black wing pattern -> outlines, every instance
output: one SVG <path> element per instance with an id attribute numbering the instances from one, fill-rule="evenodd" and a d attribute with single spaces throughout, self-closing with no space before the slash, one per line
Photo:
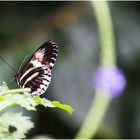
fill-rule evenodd
<path id="1" fill-rule="evenodd" d="M 51 71 L 54 64 L 55 63 L 58 52 L 58 47 L 57 43 L 51 40 L 47 42 L 46 42 L 42 45 L 35 51 L 31 57 L 21 69 L 17 74 L 15 77 L 16 77 L 17 82 L 19 86 L 23 88 L 27 87 L 31 88 L 31 93 L 30 91 L 31 96 L 34 96 L 43 94 L 47 89 L 51 81 Z"/>

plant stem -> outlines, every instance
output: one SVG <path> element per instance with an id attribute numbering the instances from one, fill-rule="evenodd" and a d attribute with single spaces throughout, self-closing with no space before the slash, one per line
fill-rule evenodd
<path id="1" fill-rule="evenodd" d="M 108 5 L 106 1 L 92 1 L 92 5 L 94 6 L 95 14 L 96 15 L 99 32 L 100 40 L 100 65 L 105 66 L 114 66 L 116 62 L 115 47 L 115 43 L 114 39 L 112 22 L 110 13 Z M 76 136 L 77 139 L 84 138 L 88 139 L 93 137 L 97 131 L 102 120 L 108 108 L 111 98 L 108 94 L 103 91 L 96 91 L 95 95 L 94 100 L 93 100 L 88 113 L 79 131 Z"/>
<path id="2" fill-rule="evenodd" d="M 97 21 L 98 28 L 99 32 L 100 40 L 100 61 L 101 65 L 109 66 L 111 65 L 115 65 L 116 61 L 115 46 L 115 40 L 113 31 L 113 27 L 110 13 L 108 5 L 106 1 L 92 1 L 92 5 L 94 6 L 95 13 Z"/>
<path id="3" fill-rule="evenodd" d="M 83 138 L 92 138 L 92 137 L 96 132 L 100 123 L 103 118 L 104 115 L 106 111 L 105 107 L 106 108 L 108 108 L 109 102 L 110 104 L 110 100 L 109 96 L 107 96 L 103 93 L 97 93 L 95 97 L 93 102 L 92 103 L 91 107 L 87 115 L 87 117 L 86 117 L 82 126 L 80 129 L 80 130 L 77 135 L 76 138 L 80 139 Z"/>
<path id="4" fill-rule="evenodd" d="M 1 94 L 16 93 L 21 92 L 30 92 L 32 90 L 29 88 L 24 88 L 22 89 L 16 89 L 8 90 L 4 92 L 0 93 Z"/>

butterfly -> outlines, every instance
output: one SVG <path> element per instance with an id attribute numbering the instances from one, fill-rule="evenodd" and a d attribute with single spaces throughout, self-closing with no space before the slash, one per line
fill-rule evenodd
<path id="1" fill-rule="evenodd" d="M 31 96 L 35 96 L 43 94 L 47 89 L 51 81 L 51 72 L 53 67 L 56 60 L 56 59 L 58 52 L 58 47 L 57 43 L 51 40 L 46 42 L 42 45 L 35 51 L 27 62 L 26 62 L 15 76 L 15 78 L 19 87 L 24 88 L 29 88 L 31 89 L 30 94 Z"/>

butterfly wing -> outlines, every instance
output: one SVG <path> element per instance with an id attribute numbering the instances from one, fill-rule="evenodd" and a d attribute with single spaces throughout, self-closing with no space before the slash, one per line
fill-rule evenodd
<path id="1" fill-rule="evenodd" d="M 33 54 L 29 60 L 27 62 L 22 68 L 17 75 L 16 79 L 19 86 L 23 88 L 27 87 L 31 88 L 31 92 L 30 93 L 32 96 L 39 95 L 43 94 L 47 89 L 51 81 L 51 71 L 54 64 L 55 63 L 58 51 L 58 46 L 53 40 L 49 41 L 40 46 Z"/>

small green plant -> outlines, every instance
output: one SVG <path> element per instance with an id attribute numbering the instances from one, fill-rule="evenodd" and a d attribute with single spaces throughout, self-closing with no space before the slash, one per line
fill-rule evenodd
<path id="1" fill-rule="evenodd" d="M 41 105 L 45 107 L 45 108 L 49 107 L 50 108 L 56 108 L 56 107 L 66 111 L 67 112 L 71 114 L 72 114 L 73 110 L 71 106 L 66 104 L 61 104 L 60 102 L 56 101 L 51 101 L 45 98 L 40 98 L 39 96 L 31 97 L 30 97 L 28 92 L 31 90 L 28 88 L 20 89 L 16 89 L 10 90 L 4 81 L 3 83 L 0 87 L 0 111 L 2 111 L 6 109 L 7 108 L 14 106 L 18 106 L 24 108 L 29 111 L 36 111 L 36 106 Z M 25 135 L 32 127 L 33 129 L 34 125 L 30 117 L 26 116 L 23 116 L 22 113 L 18 113 L 6 112 L 0 116 L 0 139 L 15 139 L 13 138 L 20 139 L 24 138 L 27 136 Z"/>

